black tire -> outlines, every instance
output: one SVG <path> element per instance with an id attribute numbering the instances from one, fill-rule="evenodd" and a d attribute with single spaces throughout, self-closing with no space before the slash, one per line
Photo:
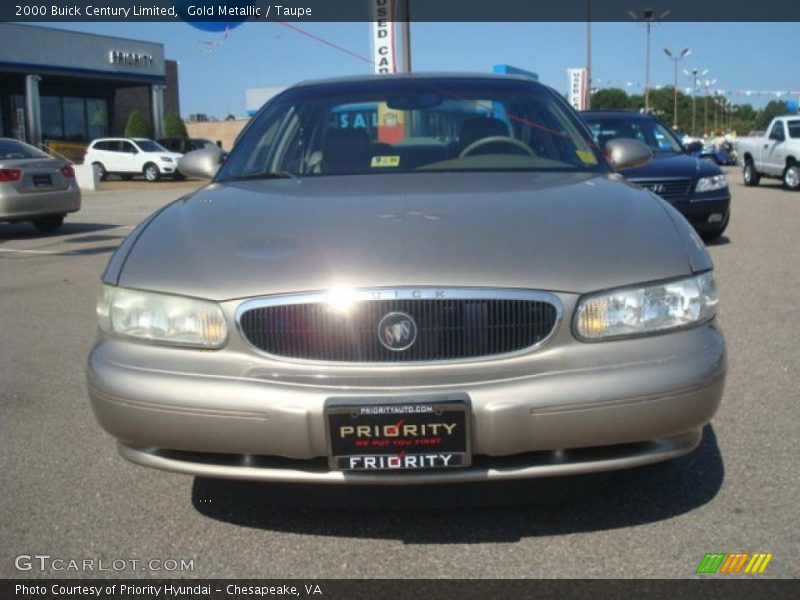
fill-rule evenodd
<path id="1" fill-rule="evenodd" d="M 98 167 L 100 175 L 99 174 L 99 178 L 102 182 L 103 181 L 107 180 L 108 176 L 108 173 L 105 168 L 103 164 L 99 162 L 94 162 L 93 165 L 94 166 Z"/>
<path id="2" fill-rule="evenodd" d="M 120 174 L 121 179 L 127 181 L 132 180 L 133 178 L 133 174 L 127 173 L 125 174 Z"/>
<path id="3" fill-rule="evenodd" d="M 752 160 L 747 160 L 744 165 L 743 170 L 743 178 L 745 186 L 751 187 L 756 186 L 759 184 L 761 176 L 756 170 Z"/>
<path id="4" fill-rule="evenodd" d="M 153 163 L 148 163 L 143 167 L 143 172 L 145 179 L 149 182 L 153 183 L 158 182 L 161 176 L 161 173 L 157 165 Z"/>
<path id="5" fill-rule="evenodd" d="M 42 233 L 50 233 L 56 231 L 63 225 L 64 219 L 64 215 L 57 215 L 53 216 L 43 217 L 32 221 L 35 228 Z"/>
<path id="6" fill-rule="evenodd" d="M 800 164 L 796 163 L 791 163 L 785 168 L 783 175 L 783 184 L 787 189 L 795 191 L 800 190 Z"/>

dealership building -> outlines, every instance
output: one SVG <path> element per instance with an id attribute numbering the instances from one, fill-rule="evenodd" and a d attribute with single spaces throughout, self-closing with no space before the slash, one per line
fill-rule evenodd
<path id="1" fill-rule="evenodd" d="M 165 60 L 163 44 L 35 26 L 0 23 L 0 136 L 19 138 L 35 145 L 51 140 L 85 143 L 97 137 L 123 134 L 126 120 L 133 110 L 139 110 L 148 121 L 153 137 L 164 136 L 164 113 L 179 112 L 177 62 Z"/>

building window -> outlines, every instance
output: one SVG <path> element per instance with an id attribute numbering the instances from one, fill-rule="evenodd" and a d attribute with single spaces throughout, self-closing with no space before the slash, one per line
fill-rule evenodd
<path id="1" fill-rule="evenodd" d="M 108 135 L 108 116 L 106 99 L 86 98 L 86 110 L 88 126 L 88 136 L 89 140 L 103 137 Z"/>
<path id="2" fill-rule="evenodd" d="M 98 98 L 66 97 L 56 96 L 41 96 L 40 102 L 43 139 L 50 140 L 81 142 L 88 142 L 99 137 L 106 137 L 109 131 L 108 120 L 108 104 L 106 99 Z M 24 107 L 24 97 L 19 95 L 19 101 Z"/>
<path id="3" fill-rule="evenodd" d="M 58 140 L 63 139 L 64 134 L 62 108 L 61 103 L 61 97 L 42 96 L 40 99 L 40 104 L 41 122 L 43 139 L 54 139 Z"/>
<path id="4" fill-rule="evenodd" d="M 87 135 L 87 127 L 85 105 L 85 99 L 82 98 L 62 97 L 64 118 L 64 138 L 68 141 L 76 141 L 74 142 L 86 141 Z"/>

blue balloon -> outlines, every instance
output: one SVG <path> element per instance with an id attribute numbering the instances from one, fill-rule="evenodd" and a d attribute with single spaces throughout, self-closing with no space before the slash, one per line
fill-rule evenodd
<path id="1" fill-rule="evenodd" d="M 246 17 L 242 17 L 233 21 L 221 22 L 213 20 L 216 15 L 212 14 L 206 15 L 199 14 L 189 15 L 188 8 L 193 5 L 199 9 L 208 8 L 208 10 L 216 12 L 217 6 L 221 3 L 201 0 L 175 0 L 174 4 L 177 15 L 191 26 L 203 31 L 212 32 L 221 32 L 226 29 L 232 29 L 239 26 L 245 21 Z M 235 3 L 236 6 L 248 5 L 255 6 L 255 0 L 243 3 L 241 0 Z M 226 4 L 223 0 L 222 4 Z"/>
<path id="2" fill-rule="evenodd" d="M 789 112 L 793 113 L 797 113 L 798 111 L 798 102 L 793 100 L 787 102 L 787 108 Z"/>

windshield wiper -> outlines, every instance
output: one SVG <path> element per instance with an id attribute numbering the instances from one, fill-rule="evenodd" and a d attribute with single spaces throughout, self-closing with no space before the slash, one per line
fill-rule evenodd
<path id="1" fill-rule="evenodd" d="M 261 172 L 246 174 L 230 178 L 226 181 L 256 180 L 259 179 L 293 179 L 299 181 L 300 179 L 295 175 L 286 171 L 264 171 Z"/>

